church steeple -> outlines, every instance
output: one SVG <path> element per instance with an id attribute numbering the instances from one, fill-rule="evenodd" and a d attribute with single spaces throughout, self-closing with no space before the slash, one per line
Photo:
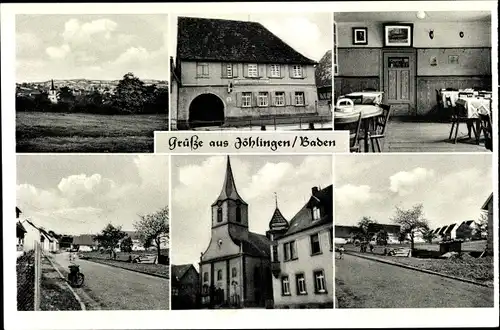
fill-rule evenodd
<path id="1" fill-rule="evenodd" d="M 55 90 L 53 78 L 51 81 L 51 90 Z"/>
<path id="2" fill-rule="evenodd" d="M 238 193 L 236 187 L 229 156 L 227 156 L 226 173 L 224 181 L 220 195 L 217 199 L 212 205 L 214 205 L 218 203 L 229 199 L 231 200 L 238 201 L 242 204 L 246 204 Z"/>
<path id="3" fill-rule="evenodd" d="M 278 206 L 278 201 L 276 192 L 275 195 L 275 209 L 273 214 L 269 223 L 269 229 L 266 233 L 266 236 L 272 240 L 274 240 L 279 237 L 283 235 L 287 231 L 289 227 L 289 223 L 283 215 L 280 210 Z"/>

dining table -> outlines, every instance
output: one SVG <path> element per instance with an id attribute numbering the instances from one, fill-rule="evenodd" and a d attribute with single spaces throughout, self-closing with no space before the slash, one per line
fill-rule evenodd
<path id="1" fill-rule="evenodd" d="M 362 96 L 362 104 L 378 104 L 382 102 L 383 92 L 381 91 L 361 91 L 359 92 L 352 92 L 344 96 L 347 97 L 345 98 Z"/>
<path id="2" fill-rule="evenodd" d="M 370 124 L 372 120 L 383 114 L 383 109 L 377 105 L 369 104 L 356 104 L 352 105 L 345 105 L 347 106 L 337 105 L 335 106 L 334 115 L 334 124 L 347 124 L 355 122 L 359 118 L 359 114 L 361 111 L 361 117 L 363 129 L 364 139 L 364 152 L 369 152 L 369 136 Z"/>

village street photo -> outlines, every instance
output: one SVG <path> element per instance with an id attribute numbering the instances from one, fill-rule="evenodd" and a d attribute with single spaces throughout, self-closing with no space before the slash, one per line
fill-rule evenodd
<path id="1" fill-rule="evenodd" d="M 110 310 L 166 310 L 170 309 L 169 296 L 169 210 L 168 206 L 169 186 L 169 167 L 168 156 L 150 155 L 70 155 L 19 155 L 17 159 L 16 217 L 17 257 L 17 307 L 19 311 Z"/>
<path id="2" fill-rule="evenodd" d="M 171 107 L 170 122 L 172 130 L 289 130 L 332 129 L 331 101 L 332 97 L 332 15 L 326 13 L 277 14 L 180 14 L 171 16 L 172 31 L 171 48 Z"/>
<path id="3" fill-rule="evenodd" d="M 417 154 L 411 155 L 386 155 L 382 157 L 371 155 L 341 155 L 335 157 L 335 285 L 337 308 L 465 308 L 494 306 L 494 269 L 493 248 L 494 234 L 498 232 L 493 227 L 493 201 L 492 156 L 488 154 L 457 154 L 451 155 Z"/>
<path id="4" fill-rule="evenodd" d="M 172 156 L 172 217 L 173 221 L 172 258 L 172 309 L 285 308 L 333 308 L 333 211 L 332 156 L 267 156 Z"/>
<path id="5" fill-rule="evenodd" d="M 153 152 L 154 131 L 168 130 L 168 104 L 169 100 L 167 38 L 168 21 L 166 15 L 16 15 L 16 152 Z"/>

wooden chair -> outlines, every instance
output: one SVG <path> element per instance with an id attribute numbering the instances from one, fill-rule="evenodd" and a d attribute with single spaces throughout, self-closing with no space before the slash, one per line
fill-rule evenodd
<path id="1" fill-rule="evenodd" d="M 382 151 L 379 140 L 385 138 L 385 132 L 386 132 L 389 119 L 391 111 L 391 106 L 386 104 L 381 104 L 379 105 L 383 110 L 383 114 L 376 118 L 375 123 L 374 131 L 370 132 L 369 137 L 371 144 L 373 153 L 375 151 L 375 145 L 376 143 L 378 153 Z"/>
<path id="2" fill-rule="evenodd" d="M 479 116 L 481 124 L 481 130 L 479 134 L 483 133 L 485 138 L 485 146 L 488 150 L 493 151 L 492 140 L 492 123 L 491 116 L 488 114 L 479 114 Z"/>
<path id="3" fill-rule="evenodd" d="M 360 132 L 362 121 L 362 112 L 360 112 L 356 123 L 355 130 L 355 131 L 350 133 L 350 152 L 360 152 L 360 143 L 359 145 L 360 137 Z"/>
<path id="4" fill-rule="evenodd" d="M 476 132 L 474 127 L 471 122 L 470 118 L 468 118 L 466 114 L 466 110 L 461 104 L 453 106 L 450 97 L 446 97 L 447 106 L 451 109 L 452 113 L 451 120 L 452 124 L 449 136 L 449 140 L 452 140 L 453 133 L 454 135 L 453 143 L 456 144 L 458 137 L 459 123 L 466 123 L 468 130 L 468 137 L 471 138 L 471 130 L 473 130 L 476 136 Z"/>

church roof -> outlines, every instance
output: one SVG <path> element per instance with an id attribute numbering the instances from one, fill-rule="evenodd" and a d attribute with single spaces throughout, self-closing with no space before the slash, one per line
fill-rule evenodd
<path id="1" fill-rule="evenodd" d="M 261 24 L 256 22 L 188 17 L 178 17 L 177 57 L 184 60 L 227 61 L 287 64 L 291 63 L 302 64 L 316 64 L 316 62 L 302 55 L 267 29 Z"/>
<path id="2" fill-rule="evenodd" d="M 289 224 L 288 222 L 282 214 L 278 207 L 276 205 L 276 208 L 269 223 L 269 228 L 272 229 L 276 228 L 277 227 L 282 227 L 286 226 L 288 229 Z"/>
<path id="3" fill-rule="evenodd" d="M 284 236 L 288 236 L 314 227 L 329 223 L 329 224 L 333 224 L 333 186 L 331 185 L 323 189 L 316 191 L 302 208 L 290 221 L 290 227 Z M 312 204 L 319 204 L 323 205 L 325 211 L 321 218 L 317 221 L 313 221 L 311 208 Z"/>
<path id="4" fill-rule="evenodd" d="M 230 236 L 234 243 L 238 245 L 242 245 L 243 253 L 253 256 L 269 258 L 270 256 L 270 248 L 271 242 L 266 236 L 259 234 L 254 233 L 249 231 L 245 233 L 242 231 L 230 231 Z"/>
<path id="5" fill-rule="evenodd" d="M 227 158 L 226 173 L 224 181 L 220 195 L 217 199 L 212 205 L 216 205 L 218 201 L 223 201 L 228 199 L 235 200 L 239 200 L 243 204 L 247 204 L 243 200 L 239 195 L 237 191 L 231 166 L 229 155 Z"/>
<path id="6" fill-rule="evenodd" d="M 198 273 L 195 267 L 191 264 L 185 264 L 181 265 L 171 265 L 171 270 L 173 277 L 174 280 L 180 281 L 190 268 L 193 267 L 194 270 L 195 268 L 196 273 Z"/>

